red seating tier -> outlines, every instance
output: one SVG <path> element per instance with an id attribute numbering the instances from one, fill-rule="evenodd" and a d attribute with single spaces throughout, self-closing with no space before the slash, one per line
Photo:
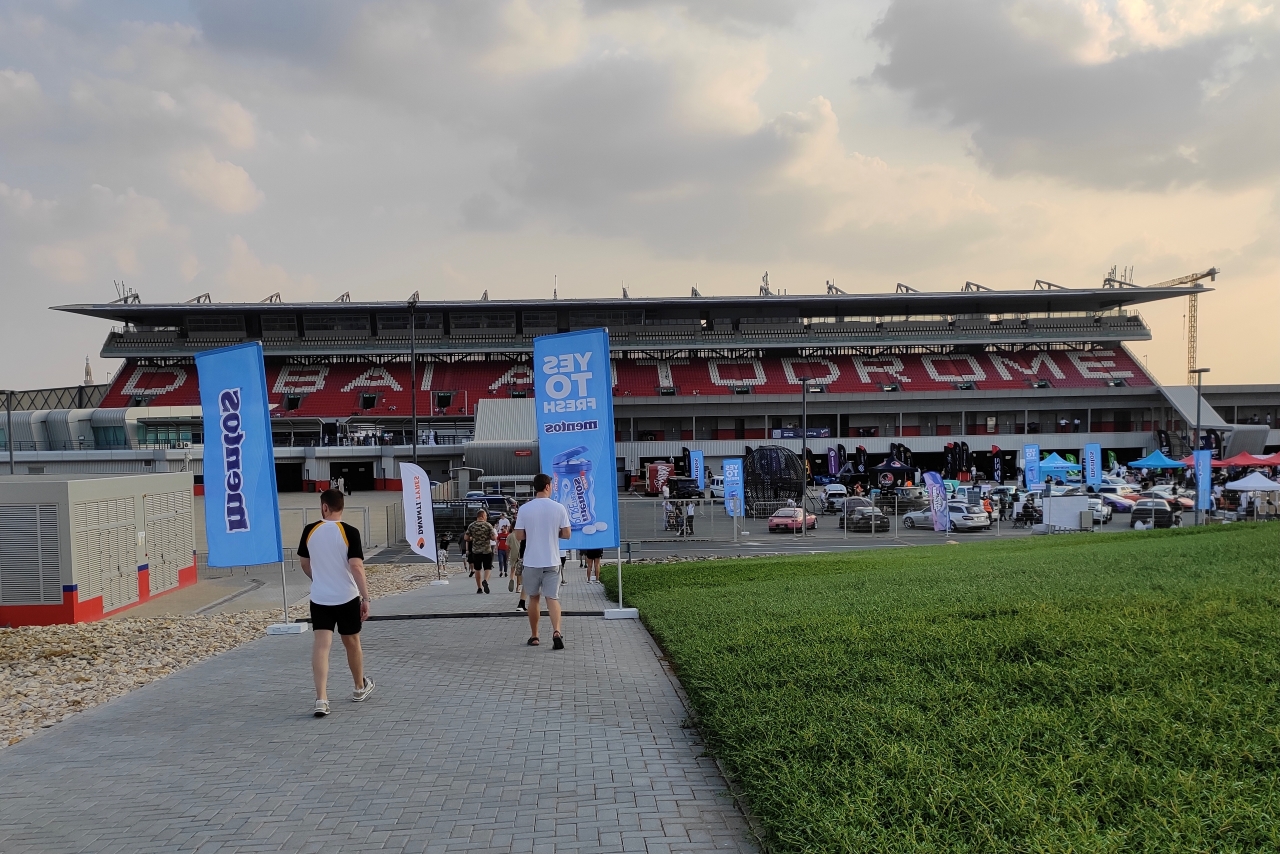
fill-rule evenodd
<path id="1" fill-rule="evenodd" d="M 954 391 L 960 383 L 973 383 L 977 390 L 1026 389 L 1034 380 L 1047 380 L 1053 388 L 1105 387 L 1109 381 L 1120 380 L 1129 386 L 1152 387 L 1153 382 L 1126 349 L 1113 350 L 992 353 L 963 356 L 898 355 L 894 356 L 769 357 L 758 359 L 673 359 L 663 363 L 623 359 L 614 361 L 615 397 L 654 397 L 670 386 L 680 395 L 727 395 L 748 386 L 753 394 L 796 394 L 803 379 L 825 385 L 831 393 L 871 392 L 893 383 L 902 391 Z M 276 413 L 283 414 L 286 395 L 298 395 L 301 405 L 289 415 L 338 418 L 351 415 L 408 415 L 411 407 L 408 365 L 337 364 L 310 366 L 268 364 L 269 399 Z M 529 363 L 502 361 L 468 361 L 451 363 L 423 363 L 418 373 L 420 415 L 472 415 L 478 399 L 510 397 L 513 391 L 532 393 L 533 374 Z M 129 362 L 121 369 L 101 407 L 127 407 L 135 397 L 145 397 L 152 406 L 185 406 L 200 405 L 194 366 L 146 367 Z M 362 409 L 362 394 L 374 395 L 375 406 Z"/>

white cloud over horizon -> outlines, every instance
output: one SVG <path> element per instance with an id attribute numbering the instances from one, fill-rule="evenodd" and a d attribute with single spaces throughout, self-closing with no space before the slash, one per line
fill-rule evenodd
<path id="1" fill-rule="evenodd" d="M 121 278 L 149 300 L 260 299 L 277 290 L 287 299 L 400 299 L 413 290 L 445 298 L 546 294 L 558 274 L 561 295 L 632 294 L 748 293 L 764 270 L 789 291 L 819 291 L 828 277 L 850 290 L 884 290 L 900 280 L 929 289 L 957 289 L 967 278 L 995 287 L 1024 287 L 1037 277 L 1077 286 L 1097 283 L 1112 264 L 1135 265 L 1143 283 L 1217 265 L 1225 272 L 1202 305 L 1201 363 L 1214 365 L 1214 381 L 1280 382 L 1280 356 L 1234 343 L 1270 335 L 1280 303 L 1280 19 L 1273 4 L 1225 0 L 883 0 L 862 4 L 777 0 L 699 3 L 572 0 L 489 0 L 465 4 L 222 0 L 188 5 L 0 3 L 0 269 L 12 284 L 5 342 L 10 386 L 74 383 L 106 332 L 104 324 L 48 313 L 49 304 L 110 300 Z M 1157 339 L 1134 347 L 1164 382 L 1182 381 L 1181 300 L 1142 309 Z M 51 332 L 85 343 L 39 360 L 22 359 Z"/>

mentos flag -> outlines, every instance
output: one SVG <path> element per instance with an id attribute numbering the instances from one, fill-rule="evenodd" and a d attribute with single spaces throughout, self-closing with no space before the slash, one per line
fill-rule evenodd
<path id="1" fill-rule="evenodd" d="M 576 549 L 617 547 L 619 543 L 615 446 L 608 336 L 606 329 L 592 329 L 539 337 L 534 340 L 535 396 L 541 468 L 553 478 L 552 498 L 563 504 L 568 512 L 572 534 L 565 546 Z"/>
<path id="2" fill-rule="evenodd" d="M 924 472 L 924 480 L 932 516 L 934 530 L 940 532 L 949 530 L 950 522 L 946 488 L 941 476 L 935 472 Z"/>
<path id="3" fill-rule="evenodd" d="M 1025 485 L 1028 490 L 1039 489 L 1041 485 L 1040 470 L 1040 448 L 1038 444 L 1025 444 L 1023 450 Z"/>
<path id="4" fill-rule="evenodd" d="M 743 477 L 743 459 L 724 459 L 723 464 L 724 494 L 726 511 L 729 516 L 745 516 Z"/>
<path id="5" fill-rule="evenodd" d="M 1198 450 L 1193 452 L 1194 462 L 1194 470 L 1196 481 L 1196 506 L 1198 510 L 1205 511 L 1211 508 L 1212 481 L 1211 479 L 1213 451 L 1209 450 Z"/>
<path id="6" fill-rule="evenodd" d="M 690 476 L 696 479 L 699 489 L 705 489 L 705 471 L 704 452 L 700 450 L 691 450 L 689 454 Z"/>
<path id="7" fill-rule="evenodd" d="M 429 477 L 422 468 L 412 463 L 400 463 L 400 472 L 402 483 L 402 499 L 405 517 L 405 536 L 412 550 L 416 553 L 434 561 L 437 557 L 437 546 L 435 534 L 432 502 Z"/>
<path id="8" fill-rule="evenodd" d="M 1100 485 L 1102 481 L 1102 451 L 1099 443 L 1087 443 L 1083 451 L 1083 458 L 1084 480 L 1087 485 Z"/>
<path id="9" fill-rule="evenodd" d="M 262 347 L 258 341 L 195 354 L 202 410 L 205 442 L 204 470 L 206 531 L 210 566 L 246 566 L 283 561 L 272 437 Z"/>
<path id="10" fill-rule="evenodd" d="M 840 464 L 838 454 L 835 448 L 829 447 L 827 451 L 828 474 L 832 476 L 836 475 L 840 468 Z"/>

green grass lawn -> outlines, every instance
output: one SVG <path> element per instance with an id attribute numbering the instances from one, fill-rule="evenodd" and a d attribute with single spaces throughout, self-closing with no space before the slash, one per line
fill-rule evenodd
<path id="1" fill-rule="evenodd" d="M 695 708 L 709 748 L 741 788 L 773 851 L 1072 851 L 1277 851 L 1280 843 L 1280 526 L 1236 525 L 1208 529 L 1048 537 L 848 554 L 630 567 L 625 575 L 626 595 L 669 655 Z"/>

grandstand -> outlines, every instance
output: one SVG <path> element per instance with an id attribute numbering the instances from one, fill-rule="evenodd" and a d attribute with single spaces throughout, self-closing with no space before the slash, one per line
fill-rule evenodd
<path id="1" fill-rule="evenodd" d="M 925 466 L 951 442 L 967 441 L 980 469 L 990 470 L 993 445 L 1008 456 L 1003 469 L 1011 473 L 1024 441 L 1071 453 L 1093 440 L 1125 461 L 1156 447 L 1158 431 L 1184 435 L 1191 419 L 1182 396 L 1167 394 L 1126 346 L 1152 337 L 1138 309 L 1142 304 L 1210 290 L 1202 286 L 1065 288 L 1040 281 L 1030 290 L 996 291 L 968 284 L 957 292 L 916 292 L 901 286 L 895 293 L 570 300 L 478 300 L 405 303 L 144 303 L 137 299 L 57 309 L 112 322 L 101 355 L 124 360 L 112 381 L 57 409 L 28 409 L 13 416 L 13 446 L 30 470 L 163 470 L 180 465 L 199 472 L 202 440 L 194 352 L 251 340 L 263 342 L 282 490 L 342 475 L 356 488 L 384 487 L 411 452 L 411 349 L 416 350 L 420 455 L 438 480 L 463 464 L 467 444 L 475 439 L 476 416 L 488 401 L 532 398 L 532 345 L 536 336 L 604 325 L 610 331 L 619 468 L 637 472 L 648 461 L 680 457 L 682 448 L 702 448 L 711 466 L 752 446 L 773 442 L 800 450 L 801 393 L 808 388 L 808 447 L 822 454 L 836 443 L 886 454 L 890 443 L 906 443 Z M 1233 388 L 1232 422 L 1280 416 L 1280 387 Z M 1208 406 L 1205 421 L 1228 438 L 1239 430 Z M 1276 431 L 1252 430 L 1252 444 L 1276 445 Z"/>

